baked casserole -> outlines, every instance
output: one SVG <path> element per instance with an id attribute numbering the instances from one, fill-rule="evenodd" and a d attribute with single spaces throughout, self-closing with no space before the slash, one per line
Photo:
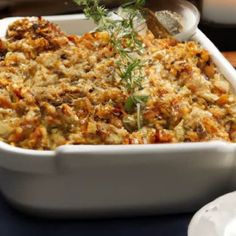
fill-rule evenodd
<path id="1" fill-rule="evenodd" d="M 151 33 L 139 36 L 144 46 L 144 51 L 141 56 L 134 52 L 134 57 L 142 57 L 145 61 L 144 76 L 137 94 L 146 98 L 145 105 L 142 109 L 142 127 L 137 126 L 137 108 L 127 109 L 127 100 L 130 96 L 130 92 L 119 74 L 117 62 L 119 55 L 113 50 L 108 32 L 97 32 L 87 33 L 83 36 L 69 35 L 63 32 L 55 25 L 41 18 L 26 18 L 17 21 L 10 25 L 5 39 L 1 39 L 0 46 L 0 140 L 9 144 L 27 149 L 46 150 L 53 150 L 59 146 L 67 144 L 144 144 L 190 142 L 197 142 L 213 140 L 224 140 L 230 142 L 236 142 L 236 97 L 231 86 L 213 63 L 208 52 L 195 41 L 181 42 L 171 38 L 161 39 L 155 39 Z"/>

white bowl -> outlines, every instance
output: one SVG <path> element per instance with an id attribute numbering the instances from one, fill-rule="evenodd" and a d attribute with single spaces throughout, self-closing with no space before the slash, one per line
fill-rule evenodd
<path id="1" fill-rule="evenodd" d="M 196 213 L 191 222 L 189 226 L 188 232 L 188 236 L 236 236 L 236 192 L 231 193 L 221 197 L 208 204 Z"/>
<path id="2" fill-rule="evenodd" d="M 181 16 L 184 30 L 180 33 L 174 36 L 177 39 L 183 41 L 188 39 L 194 35 L 197 29 L 200 19 L 200 14 L 198 10 L 193 4 L 188 1 L 184 0 L 157 0 L 154 5 L 150 5 L 154 3 L 152 2 L 147 6 L 154 11 L 158 11 L 167 10 L 172 11 L 177 13 Z M 148 5 L 148 0 L 147 3 Z"/>

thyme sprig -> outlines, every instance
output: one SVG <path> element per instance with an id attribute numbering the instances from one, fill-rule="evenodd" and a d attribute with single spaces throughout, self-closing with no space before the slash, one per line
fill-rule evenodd
<path id="1" fill-rule="evenodd" d="M 148 97 L 140 97 L 137 92 L 142 89 L 142 82 L 145 77 L 144 69 L 145 63 L 140 59 L 139 59 L 144 49 L 144 45 L 140 39 L 136 28 L 135 21 L 138 18 L 142 17 L 140 10 L 145 3 L 145 0 L 131 0 L 122 5 L 121 10 L 110 12 L 103 6 L 100 4 L 100 0 L 73 0 L 79 5 L 84 7 L 84 12 L 86 16 L 94 21 L 98 26 L 97 31 L 108 31 L 110 38 L 110 42 L 114 50 L 119 56 L 116 63 L 118 67 L 119 74 L 128 91 L 130 94 L 125 104 L 125 110 L 129 113 L 136 108 L 137 116 L 137 126 L 139 130 L 142 126 L 142 110 L 145 106 Z"/>
<path id="2" fill-rule="evenodd" d="M 138 85 L 139 88 L 141 88 L 141 83 L 143 79 L 143 77 L 140 73 L 140 71 L 138 71 L 140 75 L 135 75 L 135 72 L 137 72 L 137 69 L 141 69 L 143 65 L 140 63 L 142 63 L 140 59 L 136 59 L 132 60 L 128 63 L 125 66 L 125 68 L 121 68 L 123 67 L 122 65 L 120 66 L 121 72 L 120 77 L 126 82 L 128 91 L 129 91 L 132 93 L 136 92 L 135 91 L 135 87 L 136 89 Z"/>
<path id="3" fill-rule="evenodd" d="M 107 17 L 108 12 L 106 8 L 101 5 L 99 0 L 75 0 L 73 1 L 79 5 L 84 7 L 84 14 L 89 18 L 93 19 L 96 24 L 98 24 L 103 18 Z"/>

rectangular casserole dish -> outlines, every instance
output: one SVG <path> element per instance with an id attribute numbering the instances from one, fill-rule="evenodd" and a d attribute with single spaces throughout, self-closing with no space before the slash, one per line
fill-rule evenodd
<path id="1" fill-rule="evenodd" d="M 212 142 L 151 145 L 113 146 L 63 146 L 54 151 L 36 151 L 17 148 L 4 143 L 0 142 L 0 190 L 7 199 L 16 206 L 36 214 L 63 217 L 77 216 L 84 217 L 97 215 L 102 216 L 133 214 L 179 213 L 195 210 L 203 204 L 232 188 L 232 180 L 235 161 L 236 144 L 217 141 Z M 210 52 L 217 66 L 236 90 L 236 73 L 234 69 L 205 35 L 198 29 L 192 39 L 197 41 Z M 48 17 L 50 21 L 57 23 L 66 33 L 81 34 L 93 29 L 94 25 L 89 21 L 84 19 L 83 15 L 62 16 Z M 4 37 L 9 24 L 18 18 L 8 18 L 0 21 L 0 37 Z"/>

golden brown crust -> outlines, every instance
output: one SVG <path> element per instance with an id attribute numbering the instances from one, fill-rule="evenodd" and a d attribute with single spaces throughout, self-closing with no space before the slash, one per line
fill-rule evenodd
<path id="1" fill-rule="evenodd" d="M 16 40 L 27 39 L 25 38 L 34 39 L 41 38 L 50 39 L 61 36 L 65 35 L 64 34 L 60 29 L 59 27 L 52 23 L 40 17 L 36 20 L 30 20 L 26 18 L 16 21 L 12 24 L 9 26 L 6 37 L 9 40 L 15 41 Z"/>
<path id="2" fill-rule="evenodd" d="M 38 19 L 24 19 L 15 22 L 9 27 L 6 40 L 0 40 L 0 140 L 19 147 L 42 150 L 50 150 L 65 144 L 133 144 L 206 141 L 217 139 L 236 142 L 236 98 L 232 91 L 231 87 L 212 62 L 208 52 L 195 42 L 182 43 L 172 39 L 154 39 L 150 33 L 142 39 L 145 46 L 145 53 L 143 57 L 147 64 L 145 69 L 146 77 L 142 85 L 142 93 L 149 96 L 147 103 L 143 111 L 144 127 L 140 130 L 136 130 L 136 114 L 127 114 L 123 106 L 129 95 L 125 85 L 117 73 L 116 62 L 118 55 L 113 51 L 109 41 L 109 36 L 106 32 L 94 33 L 87 33 L 81 37 L 64 34 L 58 27 L 43 19 Z M 124 120 L 130 121 L 131 130 L 125 125 Z"/>

